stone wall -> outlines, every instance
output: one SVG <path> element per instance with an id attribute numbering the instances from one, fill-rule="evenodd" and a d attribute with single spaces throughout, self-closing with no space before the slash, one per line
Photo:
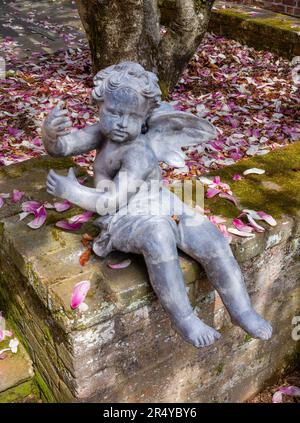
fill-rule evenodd
<path id="1" fill-rule="evenodd" d="M 300 17 L 300 0 L 230 0 L 228 1 L 240 4 L 254 5 L 265 9 L 274 11 L 280 13 L 286 14 L 297 17 Z"/>
<path id="2" fill-rule="evenodd" d="M 284 215 L 278 220 L 278 225 L 251 239 L 235 239 L 232 248 L 243 270 L 254 307 L 273 323 L 274 331 L 273 339 L 267 343 L 252 339 L 239 328 L 233 326 L 218 296 L 208 283 L 200 265 L 181 254 L 181 263 L 190 298 L 198 315 L 207 323 L 217 328 L 222 334 L 221 339 L 211 347 L 197 349 L 186 343 L 176 334 L 151 289 L 143 260 L 138 256 L 130 256 L 133 262 L 127 269 L 113 270 L 107 266 L 108 259 L 93 257 L 85 267 L 80 267 L 79 258 L 85 248 L 81 242 L 81 233 L 93 233 L 92 225 L 86 224 L 79 233 L 67 233 L 56 228 L 53 223 L 64 216 L 51 213 L 44 228 L 34 231 L 26 226 L 27 221 L 19 221 L 20 206 L 8 203 L 0 211 L 0 308 L 4 309 L 29 352 L 39 376 L 39 382 L 47 401 L 120 402 L 243 402 L 260 390 L 269 379 L 274 377 L 295 358 L 297 344 L 291 337 L 293 316 L 300 315 L 299 260 L 300 214 Z M 14 188 L 22 189 L 28 198 L 40 201 L 51 201 L 44 188 L 47 171 L 51 167 L 65 173 L 70 163 L 44 158 L 0 169 L 0 192 L 9 192 Z M 72 311 L 70 307 L 71 292 L 75 283 L 87 279 L 91 281 L 91 289 L 86 301 L 89 307 L 87 312 Z M 124 256 L 115 252 L 109 259 L 119 260 Z M 290 161 L 290 167 L 296 166 Z"/>

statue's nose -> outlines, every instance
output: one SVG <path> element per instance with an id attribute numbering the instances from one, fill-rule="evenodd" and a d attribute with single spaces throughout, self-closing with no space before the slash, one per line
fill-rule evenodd
<path id="1" fill-rule="evenodd" d="M 121 127 L 126 128 L 128 125 L 128 115 L 124 115 L 120 118 L 119 125 Z"/>

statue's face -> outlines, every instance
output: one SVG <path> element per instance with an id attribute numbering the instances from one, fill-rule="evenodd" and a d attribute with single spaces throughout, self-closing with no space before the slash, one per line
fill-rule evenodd
<path id="1" fill-rule="evenodd" d="M 104 101 L 100 110 L 100 123 L 101 131 L 106 137 L 115 142 L 121 143 L 133 140 L 140 135 L 142 126 L 146 119 L 147 111 L 147 100 L 136 93 L 133 89 L 127 88 L 121 88 L 113 92 L 106 94 Z"/>

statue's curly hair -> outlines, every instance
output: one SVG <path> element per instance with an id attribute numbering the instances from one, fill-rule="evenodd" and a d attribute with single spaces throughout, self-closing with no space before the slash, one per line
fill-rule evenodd
<path id="1" fill-rule="evenodd" d="M 105 93 L 110 93 L 120 88 L 131 88 L 149 101 L 149 114 L 154 109 L 158 107 L 161 101 L 161 91 L 159 87 L 157 76 L 153 73 L 145 70 L 140 64 L 128 61 L 108 67 L 98 72 L 94 78 L 94 84 L 95 86 L 92 92 L 93 98 L 98 102 L 103 102 L 104 100 Z"/>

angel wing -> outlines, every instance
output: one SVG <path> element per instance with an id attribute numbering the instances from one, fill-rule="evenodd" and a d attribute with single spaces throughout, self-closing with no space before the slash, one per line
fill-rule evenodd
<path id="1" fill-rule="evenodd" d="M 167 103 L 162 103 L 160 107 L 154 112 L 147 121 L 148 131 L 146 135 L 149 140 L 149 144 L 160 162 L 162 161 L 173 167 L 179 168 L 185 166 L 186 155 L 181 148 L 202 143 L 216 138 L 217 133 L 215 127 L 205 119 L 196 116 L 190 113 L 175 110 Z"/>

